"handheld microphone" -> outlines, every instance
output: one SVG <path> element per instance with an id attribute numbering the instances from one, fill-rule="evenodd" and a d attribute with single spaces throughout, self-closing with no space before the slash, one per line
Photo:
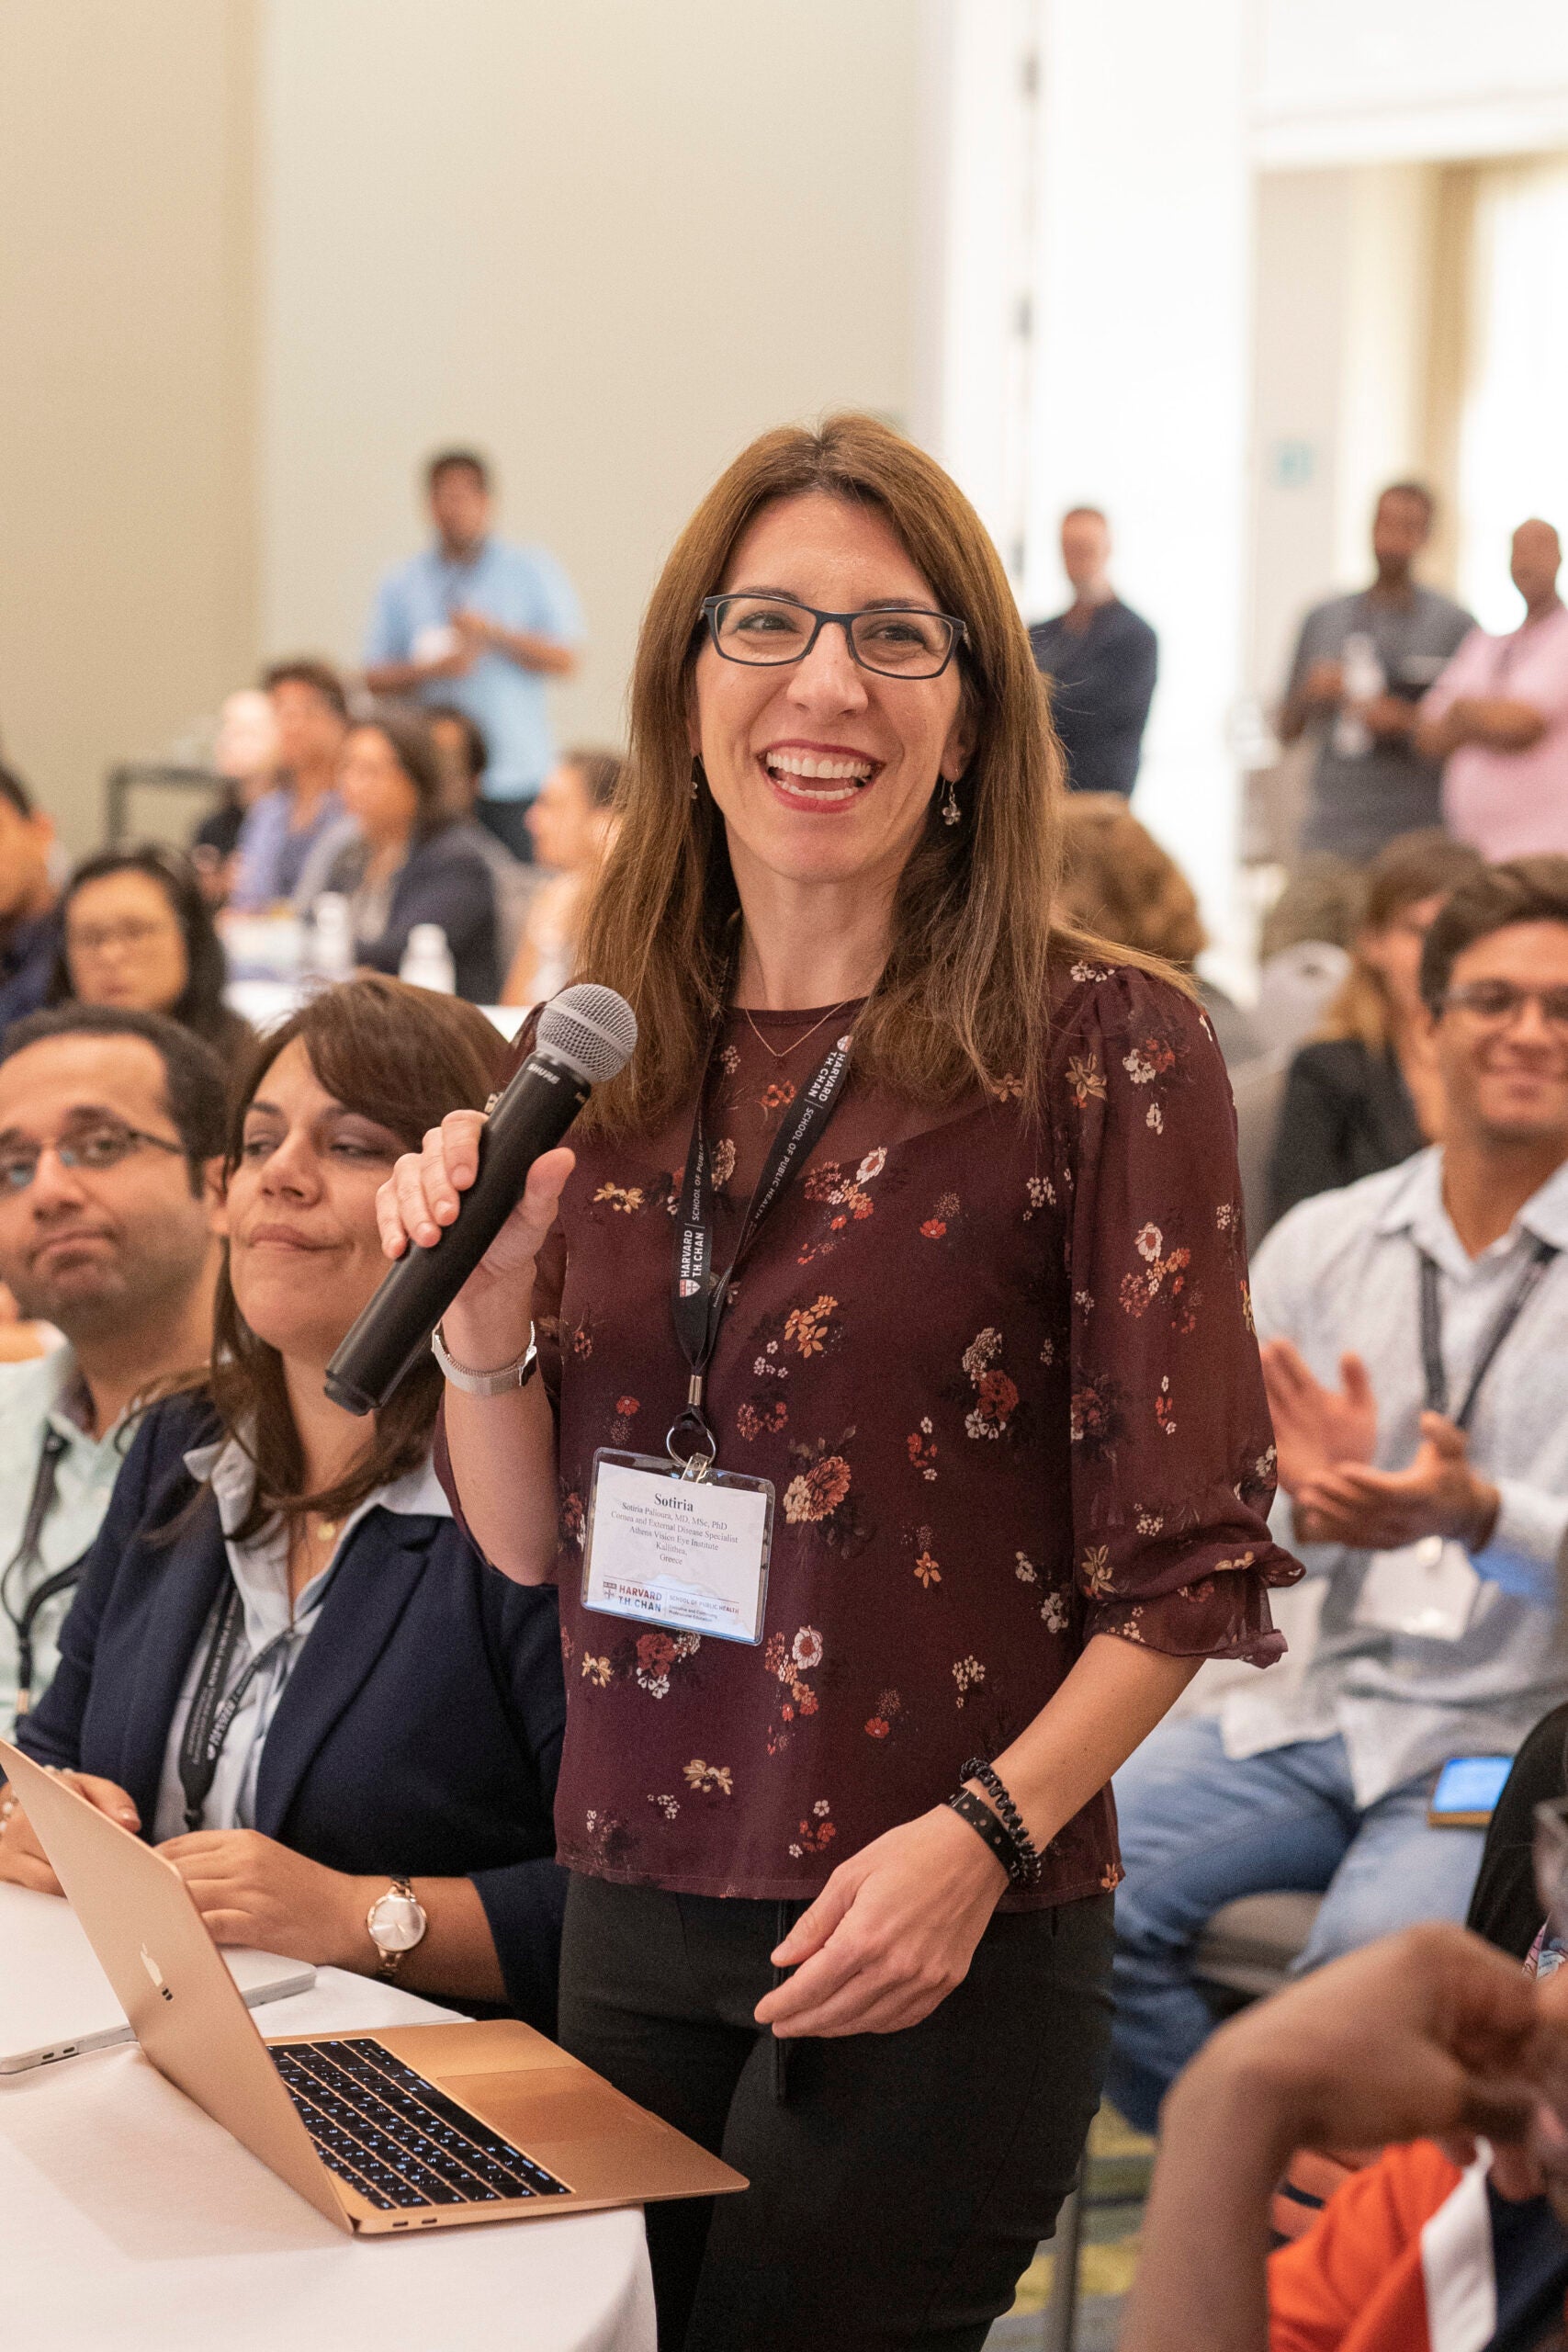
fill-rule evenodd
<path id="1" fill-rule="evenodd" d="M 619 1073 L 636 1046 L 637 1023 L 631 1009 L 615 990 L 579 983 L 548 1001 L 540 1014 L 534 1050 L 502 1091 L 482 1130 L 475 1182 L 458 1196 L 457 1217 L 429 1248 L 410 1242 L 343 1340 L 325 1371 L 325 1391 L 333 1402 L 359 1416 L 382 1408 L 427 1349 L 432 1332 L 520 1199 L 534 1161 L 562 1140 L 592 1090 Z"/>

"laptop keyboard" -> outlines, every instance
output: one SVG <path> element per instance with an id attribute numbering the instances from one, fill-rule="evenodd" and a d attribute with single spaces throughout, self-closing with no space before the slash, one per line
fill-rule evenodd
<path id="1" fill-rule="evenodd" d="M 270 2053 L 323 2164 L 378 2210 L 457 2206 L 570 2194 L 565 2184 L 473 2117 L 374 2041 L 354 2038 L 273 2047 Z"/>

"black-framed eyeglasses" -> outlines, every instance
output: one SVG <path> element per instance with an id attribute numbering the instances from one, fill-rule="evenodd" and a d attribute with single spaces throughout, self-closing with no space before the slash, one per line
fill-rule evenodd
<path id="1" fill-rule="evenodd" d="M 1568 1033 L 1568 986 L 1525 989 L 1503 979 L 1479 980 L 1449 991 L 1442 1001 L 1441 1011 L 1459 1010 L 1486 1026 L 1498 1026 L 1512 1023 L 1526 1004 L 1538 1004 L 1544 1023 L 1554 1031 Z"/>
<path id="2" fill-rule="evenodd" d="M 139 1148 L 150 1148 L 184 1157 L 185 1148 L 182 1143 L 116 1122 L 87 1128 L 49 1146 L 16 1145 L 0 1149 L 0 1195 L 21 1193 L 33 1182 L 44 1150 L 52 1149 L 65 1168 L 96 1173 L 117 1167 Z"/>
<path id="3" fill-rule="evenodd" d="M 852 612 L 824 611 L 784 596 L 732 594 L 705 597 L 700 608 L 716 651 L 727 660 L 750 666 L 785 666 L 799 662 L 811 652 L 825 625 L 841 627 L 852 657 L 859 666 L 881 675 L 926 680 L 942 674 L 968 634 L 964 620 L 919 606 L 880 605 Z"/>

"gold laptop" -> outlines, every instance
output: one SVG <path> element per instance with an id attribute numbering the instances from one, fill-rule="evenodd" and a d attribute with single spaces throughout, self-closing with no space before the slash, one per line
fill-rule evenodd
<path id="1" fill-rule="evenodd" d="M 150 2061 L 253 2154 L 339 2227 L 362 2235 L 512 2220 L 744 2189 L 743 2177 L 621 2094 L 536 2030 L 518 2021 L 442 2023 L 336 2036 L 263 2038 L 174 1865 L 3 1740 L 1 1762 Z"/>

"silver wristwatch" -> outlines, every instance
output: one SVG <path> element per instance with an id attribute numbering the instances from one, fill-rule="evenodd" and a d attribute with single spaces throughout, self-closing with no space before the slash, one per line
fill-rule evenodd
<path id="1" fill-rule="evenodd" d="M 495 1370 L 479 1371 L 460 1365 L 450 1357 L 444 1343 L 441 1327 L 437 1322 L 431 1338 L 432 1351 L 447 1382 L 463 1394 L 490 1398 L 525 1386 L 536 1368 L 536 1351 L 532 1326 L 526 1351 L 513 1362 Z"/>
<path id="2" fill-rule="evenodd" d="M 428 1917 L 407 1877 L 395 1877 L 389 1890 L 371 1905 L 367 1915 L 367 1929 L 380 1956 L 376 1975 L 389 1982 L 396 1977 L 405 1953 L 422 1942 L 428 1929 Z"/>

